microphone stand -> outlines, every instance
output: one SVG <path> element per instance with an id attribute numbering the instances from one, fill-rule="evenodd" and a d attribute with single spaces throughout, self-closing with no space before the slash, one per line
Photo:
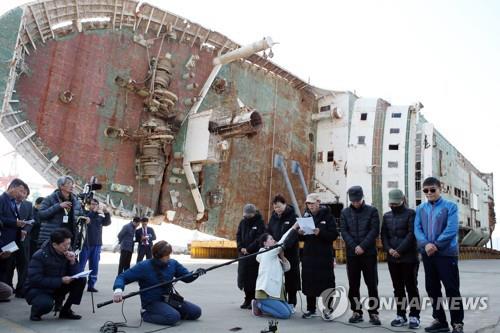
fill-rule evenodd
<path id="1" fill-rule="evenodd" d="M 171 279 L 172 280 L 162 282 L 149 287 L 138 290 L 139 291 L 132 292 L 122 297 L 123 300 L 137 295 L 143 292 L 163 286 L 167 284 L 171 284 L 183 279 L 193 276 L 196 272 L 191 272 L 183 276 Z M 270 251 L 279 247 L 284 247 L 284 244 L 276 244 L 263 251 L 258 252 L 240 257 L 221 264 L 215 265 L 205 269 L 205 273 L 206 272 L 228 265 L 241 260 L 250 258 L 266 252 Z M 102 307 L 113 303 L 113 300 L 109 300 L 104 302 L 96 304 L 98 309 Z"/>

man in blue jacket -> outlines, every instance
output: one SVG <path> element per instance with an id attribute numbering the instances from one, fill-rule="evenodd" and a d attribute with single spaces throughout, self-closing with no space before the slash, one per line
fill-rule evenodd
<path id="1" fill-rule="evenodd" d="M 425 328 L 425 332 L 448 332 L 449 328 L 442 302 L 441 283 L 444 285 L 450 308 L 451 323 L 453 327 L 453 333 L 463 333 L 463 325 L 464 311 L 459 286 L 458 253 L 458 246 L 457 237 L 459 228 L 458 217 L 458 210 L 456 204 L 441 197 L 441 182 L 432 176 L 423 181 L 423 191 L 428 201 L 417 206 L 415 222 L 415 234 L 422 257 L 425 272 L 426 288 L 428 295 L 432 299 L 433 315 L 434 320 L 430 327 Z"/>
<path id="2" fill-rule="evenodd" d="M 102 230 L 103 226 L 109 226 L 111 222 L 110 214 L 105 206 L 102 211 L 103 216 L 99 213 L 99 200 L 92 198 L 90 206 L 90 211 L 87 215 L 91 222 L 87 226 L 87 236 L 84 242 L 80 256 L 80 271 L 84 270 L 88 259 L 89 263 L 89 268 L 91 271 L 89 278 L 87 291 L 92 292 L 98 292 L 98 290 L 94 287 L 97 280 L 98 269 L 102 244 Z"/>
<path id="3" fill-rule="evenodd" d="M 122 295 L 125 285 L 137 281 L 141 290 L 160 283 L 181 277 L 186 276 L 182 281 L 188 283 L 193 281 L 201 275 L 205 274 L 205 270 L 200 268 L 191 274 L 185 267 L 175 260 L 170 258 L 172 251 L 171 245 L 162 240 L 155 244 L 152 250 L 153 254 L 153 258 L 140 262 L 133 267 L 120 274 L 116 279 L 113 288 L 114 291 L 113 302 L 121 302 L 123 298 Z M 166 284 L 141 293 L 142 316 L 144 321 L 161 325 L 175 325 L 180 319 L 189 320 L 197 320 L 201 315 L 201 308 L 193 303 L 188 302 L 181 298 L 176 298 L 175 302 L 171 300 L 167 300 L 165 296 L 171 297 L 173 290 L 172 284 Z"/>

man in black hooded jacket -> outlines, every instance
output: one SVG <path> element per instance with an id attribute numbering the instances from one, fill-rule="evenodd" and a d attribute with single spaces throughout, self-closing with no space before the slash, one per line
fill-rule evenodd
<path id="1" fill-rule="evenodd" d="M 300 290 L 299 248 L 298 243 L 298 238 L 296 233 L 293 233 L 286 239 L 284 255 L 289 262 L 291 267 L 289 271 L 285 273 L 285 288 L 287 295 L 287 299 L 288 303 L 294 306 L 297 304 L 297 291 Z M 272 202 L 274 210 L 267 226 L 267 231 L 275 240 L 279 240 L 296 222 L 296 215 L 292 206 L 286 204 L 286 199 L 281 195 L 279 194 L 274 197 Z"/>

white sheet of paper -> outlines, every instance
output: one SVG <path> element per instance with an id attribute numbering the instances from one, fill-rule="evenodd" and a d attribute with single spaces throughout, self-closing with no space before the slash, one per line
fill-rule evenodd
<path id="1" fill-rule="evenodd" d="M 70 277 L 75 279 L 76 279 L 76 278 L 87 277 L 89 276 L 92 271 L 93 270 L 85 270 L 87 271 L 83 271 L 72 276 Z"/>
<path id="2" fill-rule="evenodd" d="M 12 252 L 10 253 L 17 251 L 19 249 L 15 241 L 12 241 L 1 248 L 3 252 Z"/>
<path id="3" fill-rule="evenodd" d="M 315 233 L 312 231 L 316 228 L 314 222 L 314 221 L 312 217 L 307 217 L 305 218 L 297 218 L 297 222 L 299 223 L 300 229 L 302 229 L 304 231 L 305 235 L 309 235 Z"/>

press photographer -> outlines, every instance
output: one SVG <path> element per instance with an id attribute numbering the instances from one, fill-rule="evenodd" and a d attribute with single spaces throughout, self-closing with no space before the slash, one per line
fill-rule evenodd
<path id="1" fill-rule="evenodd" d="M 78 247 L 76 243 L 79 238 L 77 222 L 89 223 L 90 219 L 86 217 L 78 198 L 73 192 L 75 183 L 73 177 L 65 175 L 57 179 L 57 189 L 51 194 L 44 199 L 39 210 L 39 215 L 41 222 L 41 226 L 38 241 L 40 245 L 49 239 L 51 233 L 58 228 L 64 228 L 70 231 L 72 235 L 71 244 L 73 249 Z"/>

